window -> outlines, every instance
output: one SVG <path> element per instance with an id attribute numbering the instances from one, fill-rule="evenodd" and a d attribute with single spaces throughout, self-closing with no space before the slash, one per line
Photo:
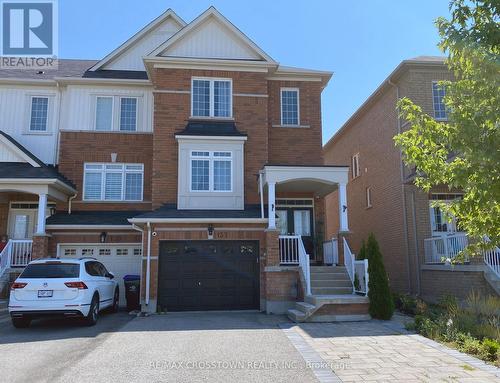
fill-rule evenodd
<path id="1" fill-rule="evenodd" d="M 66 249 L 64 250 L 64 254 L 65 258 L 67 256 L 76 256 L 76 249 L 72 248 L 73 249 Z"/>
<path id="2" fill-rule="evenodd" d="M 292 88 L 281 88 L 281 125 L 299 125 L 299 90 Z"/>
<path id="3" fill-rule="evenodd" d="M 96 107 L 95 126 L 95 130 L 102 131 L 112 131 L 113 119 L 112 117 L 113 113 L 113 97 L 104 97 L 98 96 L 96 99 Z"/>
<path id="4" fill-rule="evenodd" d="M 136 256 L 141 256 L 142 254 L 142 249 L 140 248 L 134 248 L 133 251 L 133 255 Z"/>
<path id="5" fill-rule="evenodd" d="M 433 96 L 434 118 L 440 120 L 447 120 L 447 111 L 446 106 L 443 99 L 446 93 L 446 89 L 437 82 L 433 82 L 432 85 Z"/>
<path id="6" fill-rule="evenodd" d="M 212 191 L 219 192 L 232 191 L 232 152 L 227 152 L 192 151 L 191 154 L 191 191 Z"/>
<path id="7" fill-rule="evenodd" d="M 128 254 L 128 248 L 119 248 L 117 249 L 116 250 L 116 255 L 119 256 L 127 256 Z"/>
<path id="8" fill-rule="evenodd" d="M 371 196 L 371 189 L 372 188 L 368 187 L 366 189 L 366 207 L 368 208 L 372 207 Z"/>
<path id="9" fill-rule="evenodd" d="M 311 210 L 293 210 L 294 218 L 294 235 L 307 236 L 311 236 L 311 223 L 310 225 L 311 217 Z"/>
<path id="10" fill-rule="evenodd" d="M 110 256 L 111 254 L 111 249 L 109 248 L 100 248 L 99 251 L 99 256 Z"/>
<path id="11" fill-rule="evenodd" d="M 48 107 L 49 101 L 48 97 L 32 97 L 31 100 L 30 125 L 29 130 L 33 132 L 47 132 L 48 116 Z"/>
<path id="12" fill-rule="evenodd" d="M 58 278 L 78 278 L 80 275 L 80 265 L 71 263 L 63 263 L 56 261 L 49 261 L 45 263 L 38 263 L 30 264 L 25 268 L 20 277 L 23 278 L 43 279 Z"/>
<path id="13" fill-rule="evenodd" d="M 229 79 L 220 79 L 194 78 L 192 81 L 192 117 L 218 117 L 227 118 L 232 116 L 232 81 Z"/>
<path id="14" fill-rule="evenodd" d="M 120 100 L 120 125 L 119 127 L 120 131 L 137 131 L 137 98 L 123 97 Z"/>
<path id="15" fill-rule="evenodd" d="M 352 156 L 352 177 L 353 179 L 359 177 L 360 175 L 359 157 L 359 153 L 356 154 Z"/>
<path id="16" fill-rule="evenodd" d="M 98 164 L 84 164 L 84 200 L 91 201 L 93 200 L 98 201 L 102 200 L 111 201 L 141 201 L 143 198 L 143 173 L 144 169 L 143 164 L 115 164 L 117 163 L 105 164 L 100 163 Z"/>

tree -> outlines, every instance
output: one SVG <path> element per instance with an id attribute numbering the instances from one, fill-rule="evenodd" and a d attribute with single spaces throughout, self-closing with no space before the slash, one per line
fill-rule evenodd
<path id="1" fill-rule="evenodd" d="M 369 289 L 368 296 L 370 301 L 369 310 L 370 315 L 374 318 L 387 320 L 392 317 L 394 310 L 394 302 L 391 294 L 388 277 L 384 266 L 382 254 L 381 254 L 378 243 L 372 233 L 369 237 L 367 242 L 366 249 L 368 260 L 368 267 L 369 281 L 368 285 Z"/>
<path id="2" fill-rule="evenodd" d="M 360 250 L 357 256 L 358 261 L 359 260 L 362 260 L 367 259 L 367 255 L 366 244 L 364 240 L 363 239 L 362 244 Z"/>
<path id="3" fill-rule="evenodd" d="M 448 110 L 448 122 L 436 121 L 406 97 L 398 103 L 401 117 L 409 122 L 410 128 L 395 137 L 395 142 L 402 150 L 405 163 L 417 169 L 415 185 L 427 192 L 434 186 L 443 185 L 462 190 L 464 199 L 454 201 L 450 204 L 439 204 L 441 210 L 447 215 L 456 217 L 461 227 L 479 244 L 486 234 L 491 240 L 490 244 L 483 243 L 482 247 L 499 245 L 500 239 L 500 12 L 500 2 L 496 0 L 454 0 L 450 4 L 451 20 L 440 18 L 435 21 L 441 38 L 439 47 L 448 57 L 446 61 L 456 80 L 440 82 L 446 91 L 444 102 Z"/>

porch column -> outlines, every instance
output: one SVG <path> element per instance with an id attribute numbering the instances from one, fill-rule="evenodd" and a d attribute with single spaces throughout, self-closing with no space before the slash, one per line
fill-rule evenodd
<path id="1" fill-rule="evenodd" d="M 37 230 L 36 234 L 39 235 L 45 235 L 45 216 L 47 205 L 47 194 L 39 194 L 38 212 L 37 221 Z"/>
<path id="2" fill-rule="evenodd" d="M 275 184 L 273 181 L 272 183 L 268 183 L 268 215 L 269 221 L 268 229 L 276 229 L 275 208 Z"/>
<path id="3" fill-rule="evenodd" d="M 348 222 L 347 201 L 346 183 L 341 183 L 338 187 L 338 193 L 339 199 L 338 197 L 339 207 L 339 232 L 349 232 Z"/>

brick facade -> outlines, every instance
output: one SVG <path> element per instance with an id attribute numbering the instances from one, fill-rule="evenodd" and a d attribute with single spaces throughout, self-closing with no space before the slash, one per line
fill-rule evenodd
<path id="1" fill-rule="evenodd" d="M 432 81 L 451 80 L 453 76 L 442 63 L 432 62 L 428 64 L 407 63 L 391 75 L 391 85 L 387 80 L 353 116 L 324 148 L 325 164 L 351 164 L 352 156 L 359 152 L 360 176 L 352 180 L 352 172 L 347 186 L 349 227 L 349 244 L 354 253 L 358 253 L 362 242 L 372 231 L 378 240 L 392 289 L 404 293 L 411 293 L 434 298 L 446 293 L 453 293 L 453 286 L 461 285 L 457 295 L 464 297 L 473 285 L 483 292 L 485 280 L 480 273 L 465 270 L 459 273 L 440 271 L 421 270 L 424 261 L 424 239 L 432 237 L 429 210 L 429 198 L 431 193 L 446 193 L 455 192 L 444 186 L 434 188 L 427 194 L 413 185 L 411 177 L 414 171 L 403 165 L 399 149 L 395 147 L 393 138 L 398 132 L 409 127 L 402 121 L 398 121 L 396 103 L 398 98 L 407 97 L 422 107 L 426 113 L 433 115 Z M 326 237 L 336 236 L 338 231 L 337 192 L 326 197 Z M 370 187 L 372 207 L 366 207 L 366 187 Z"/>

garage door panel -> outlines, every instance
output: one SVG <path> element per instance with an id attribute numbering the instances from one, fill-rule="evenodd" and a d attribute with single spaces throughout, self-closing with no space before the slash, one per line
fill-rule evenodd
<path id="1" fill-rule="evenodd" d="M 160 245 L 160 255 L 158 287 L 159 306 L 169 311 L 237 309 L 254 309 L 259 307 L 259 283 L 258 242 L 254 241 L 162 241 Z"/>

